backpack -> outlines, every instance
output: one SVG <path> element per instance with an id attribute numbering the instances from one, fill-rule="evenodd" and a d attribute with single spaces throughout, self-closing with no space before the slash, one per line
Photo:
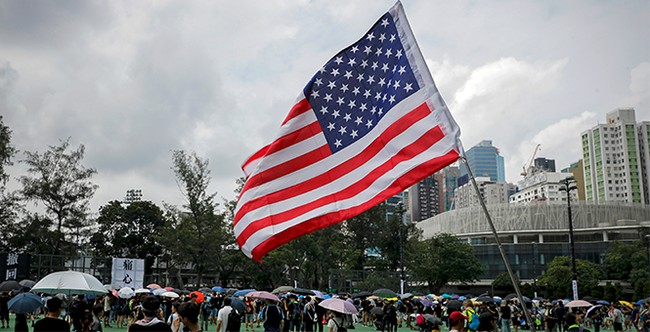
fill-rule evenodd
<path id="1" fill-rule="evenodd" d="M 301 318 L 301 313 L 300 304 L 298 303 L 294 303 L 293 311 L 292 313 L 292 317 L 295 321 L 296 320 Z"/>
<path id="2" fill-rule="evenodd" d="M 343 322 L 340 326 L 334 318 L 329 318 L 333 321 L 337 328 L 337 332 L 347 332 L 347 328 L 343 325 L 345 324 Z"/>
<path id="3" fill-rule="evenodd" d="M 240 330 L 241 324 L 241 320 L 242 316 L 241 315 L 236 309 L 232 308 L 232 309 L 228 315 L 228 318 L 226 326 L 226 331 L 229 332 L 239 332 Z"/>
<path id="4" fill-rule="evenodd" d="M 479 326 L 480 322 L 479 316 L 477 315 L 475 311 L 470 309 L 466 312 L 469 314 L 470 321 L 468 326 L 469 330 L 476 331 L 477 331 Z"/>
<path id="5" fill-rule="evenodd" d="M 418 314 L 416 320 L 416 325 L 420 327 L 426 326 L 425 325 L 426 322 L 423 314 Z"/>

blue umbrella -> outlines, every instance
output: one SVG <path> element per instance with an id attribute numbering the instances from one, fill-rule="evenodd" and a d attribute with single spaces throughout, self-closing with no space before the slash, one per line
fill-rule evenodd
<path id="1" fill-rule="evenodd" d="M 608 301 L 604 300 L 599 300 L 595 303 L 602 305 L 610 305 L 610 303 Z"/>
<path id="2" fill-rule="evenodd" d="M 16 313 L 21 314 L 32 312 L 44 305 L 40 296 L 30 293 L 20 293 L 8 301 L 8 308 Z"/>
<path id="3" fill-rule="evenodd" d="M 214 292 L 221 293 L 225 293 L 226 291 L 227 290 L 219 286 L 216 286 L 212 288 L 213 293 Z"/>
<path id="4" fill-rule="evenodd" d="M 256 291 L 255 289 L 246 289 L 244 290 L 240 290 L 235 292 L 232 296 L 235 297 L 244 296 L 251 292 Z"/>
<path id="5" fill-rule="evenodd" d="M 234 297 L 232 297 L 231 307 L 237 310 L 240 314 L 245 312 L 246 308 L 246 304 L 241 299 Z"/>

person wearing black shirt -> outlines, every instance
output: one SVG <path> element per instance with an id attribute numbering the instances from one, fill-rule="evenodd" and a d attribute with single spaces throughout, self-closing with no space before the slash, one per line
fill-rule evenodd
<path id="1" fill-rule="evenodd" d="M 478 331 L 481 331 L 492 332 L 495 330 L 495 326 L 494 322 L 495 320 L 492 312 L 488 309 L 487 305 L 484 304 L 481 309 L 481 311 L 479 317 L 479 322 Z"/>
<path id="2" fill-rule="evenodd" d="M 70 327 L 69 323 L 63 320 L 58 318 L 61 313 L 62 300 L 57 297 L 52 297 L 46 301 L 46 306 L 47 312 L 46 316 L 42 319 L 38 320 L 34 325 L 33 330 L 35 332 L 70 332 Z"/>

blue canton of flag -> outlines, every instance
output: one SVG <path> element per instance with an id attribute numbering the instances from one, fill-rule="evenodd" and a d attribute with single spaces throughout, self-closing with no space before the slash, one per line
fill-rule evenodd
<path id="1" fill-rule="evenodd" d="M 385 14 L 362 39 L 342 51 L 325 64 L 305 87 L 304 93 L 313 109 L 332 152 L 337 152 L 355 142 L 369 132 L 392 107 L 419 89 L 418 84 L 410 66 L 391 15 Z"/>

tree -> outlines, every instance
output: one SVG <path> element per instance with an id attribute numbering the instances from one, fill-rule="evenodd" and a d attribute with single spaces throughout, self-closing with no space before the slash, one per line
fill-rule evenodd
<path id="1" fill-rule="evenodd" d="M 18 217 L 18 213 L 21 207 L 17 198 L 13 193 L 6 193 L 6 185 L 9 179 L 9 176 L 6 171 L 6 167 L 13 165 L 12 159 L 17 152 L 11 143 L 11 139 L 12 133 L 9 127 L 4 125 L 2 116 L 0 114 L 0 228 L 4 230 L 0 234 L 0 251 L 4 252 L 15 250 L 11 247 L 10 243 L 15 233 L 15 222 Z"/>
<path id="2" fill-rule="evenodd" d="M 650 239 L 646 239 L 642 233 L 641 239 L 630 243 L 614 242 L 608 249 L 604 259 L 605 269 L 608 279 L 613 280 L 619 280 L 629 282 L 634 288 L 636 294 L 642 297 L 650 296 L 650 273 L 648 270 L 647 243 Z"/>
<path id="3" fill-rule="evenodd" d="M 546 298 L 562 298 L 566 297 L 572 293 L 572 269 L 571 258 L 567 256 L 557 256 L 549 264 L 543 276 L 539 278 L 538 282 L 541 286 L 546 287 L 547 293 Z M 598 265 L 584 260 L 576 259 L 576 266 L 579 290 L 581 294 L 590 294 L 595 292 L 598 286 L 598 283 L 602 275 L 602 271 Z"/>
<path id="4" fill-rule="evenodd" d="M 99 209 L 99 216 L 96 221 L 99 227 L 98 231 L 93 234 L 89 241 L 95 257 L 123 257 L 145 259 L 145 273 L 151 273 L 151 269 L 156 257 L 162 254 L 162 247 L 155 235 L 164 227 L 165 221 L 162 210 L 152 202 L 146 201 L 137 201 L 126 204 L 119 201 L 112 201 Z"/>
<path id="5" fill-rule="evenodd" d="M 76 235 L 79 243 L 81 232 L 88 224 L 89 201 L 98 187 L 89 180 L 96 173 L 95 169 L 84 167 L 81 163 L 84 156 L 85 149 L 82 144 L 75 150 L 68 153 L 69 139 L 56 146 L 50 146 L 48 151 L 42 154 L 37 152 L 25 152 L 26 157 L 22 162 L 28 166 L 28 174 L 19 178 L 22 185 L 21 195 L 25 200 L 43 204 L 45 208 L 46 218 L 52 219 L 56 233 L 71 243 L 70 235 Z M 54 249 L 54 253 L 60 253 L 61 246 L 57 244 Z"/>
<path id="6" fill-rule="evenodd" d="M 492 283 L 492 286 L 496 289 L 509 290 L 513 290 L 514 292 L 514 286 L 508 272 L 503 272 L 498 275 L 497 276 Z M 521 284 L 519 278 L 515 274 L 515 278 L 519 287 Z"/>
<path id="7" fill-rule="evenodd" d="M 159 238 L 175 263 L 191 263 L 196 275 L 196 286 L 202 285 L 204 273 L 213 270 L 223 258 L 223 253 L 226 248 L 224 244 L 228 242 L 223 215 L 216 212 L 218 204 L 214 200 L 216 193 L 208 194 L 208 188 L 211 180 L 208 161 L 201 158 L 194 153 L 189 154 L 184 151 L 177 150 L 172 152 L 173 170 L 182 193 L 186 200 L 186 204 L 182 206 L 183 210 L 172 206 L 166 206 L 169 223 L 163 229 Z"/>
<path id="8" fill-rule="evenodd" d="M 473 252 L 473 250 L 469 244 L 461 241 L 451 234 L 442 233 L 423 241 L 413 241 L 409 242 L 408 251 L 408 267 L 412 274 L 411 278 L 419 281 L 426 282 L 430 292 L 434 293 L 438 292 L 442 287 L 451 282 L 472 282 L 477 280 L 480 275 L 484 272 L 484 267 L 480 262 Z"/>

